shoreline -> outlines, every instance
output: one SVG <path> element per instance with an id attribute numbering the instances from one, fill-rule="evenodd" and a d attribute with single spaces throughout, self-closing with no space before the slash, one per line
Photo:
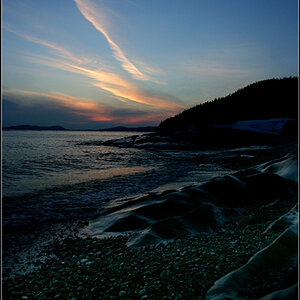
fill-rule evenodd
<path id="1" fill-rule="evenodd" d="M 28 241 L 24 233 L 24 243 L 10 244 L 10 248 L 15 251 L 9 253 L 10 259 L 3 264 L 3 283 L 4 299 L 18 299 L 22 296 L 33 298 L 59 299 L 72 298 L 78 299 L 102 297 L 109 299 L 146 299 L 156 297 L 164 299 L 193 299 L 197 296 L 201 299 L 217 279 L 245 263 L 251 256 L 274 240 L 278 233 L 273 233 L 266 236 L 262 233 L 269 223 L 290 210 L 295 203 L 292 202 L 277 206 L 274 211 L 264 208 L 263 220 L 261 224 L 250 224 L 257 218 L 258 208 L 249 208 L 239 223 L 226 224 L 224 230 L 206 234 L 177 239 L 175 241 L 139 249 L 133 249 L 126 246 L 127 235 L 98 240 L 87 235 L 79 235 L 90 220 L 80 220 L 49 225 L 45 224 L 29 235 Z M 210 162 L 219 166 L 222 172 L 232 173 L 239 170 L 239 166 L 249 167 L 278 157 L 289 151 L 289 147 L 281 146 L 265 151 L 257 151 L 255 157 L 249 157 L 253 151 L 247 151 L 231 157 L 209 157 L 201 163 L 205 165 Z M 159 187 L 156 192 L 169 188 L 176 188 L 185 186 L 199 179 L 201 168 L 189 177 L 181 178 L 176 181 Z M 16 232 L 11 238 L 10 242 L 21 237 L 20 232 Z M 25 267 L 25 271 L 22 275 L 15 269 L 19 263 L 20 268 Z M 93 279 L 98 285 L 93 287 L 86 278 Z M 59 274 L 63 274 L 64 287 L 60 283 Z M 211 251 L 204 254 L 203 249 L 216 249 Z M 75 287 L 72 283 L 75 279 L 79 286 Z M 198 257 L 186 255 L 193 252 Z M 116 279 L 119 273 L 123 274 L 120 279 Z M 130 277 L 126 284 L 125 274 Z M 247 225 L 241 229 L 243 221 Z M 37 273 L 27 273 L 33 269 Z M 179 292 L 178 287 L 185 286 Z M 180 264 L 174 269 L 173 264 Z M 154 267 L 150 266 L 150 262 L 154 263 Z M 15 276 L 15 281 L 9 278 Z M 227 253 L 230 248 L 233 252 Z M 136 262 L 144 260 L 141 264 Z M 238 254 L 233 250 L 238 249 Z M 157 266 L 156 260 L 160 262 Z"/>
<path id="2" fill-rule="evenodd" d="M 23 276 L 16 276 L 14 280 L 10 279 L 4 280 L 4 299 L 18 299 L 22 296 L 31 299 L 41 298 L 50 299 L 56 298 L 61 299 L 100 299 L 148 299 L 202 299 L 209 288 L 213 285 L 216 280 L 246 263 L 250 257 L 272 242 L 280 234 L 273 232 L 262 234 L 270 223 L 288 211 L 296 203 L 292 202 L 284 206 L 280 205 L 272 211 L 266 205 L 262 211 L 259 207 L 249 209 L 244 218 L 238 223 L 227 224 L 224 230 L 212 233 L 179 238 L 171 242 L 139 248 L 126 247 L 127 235 L 102 239 L 97 239 L 89 237 L 68 237 L 63 240 L 55 240 L 49 245 L 45 245 L 43 251 L 49 258 L 45 263 L 39 262 L 41 269 Z M 256 294 L 262 297 L 264 291 L 272 288 L 272 282 L 262 287 L 257 286 Z M 258 212 L 270 221 L 260 224 L 251 224 L 257 216 Z M 286 286 L 285 277 L 281 276 L 277 281 L 277 288 Z"/>

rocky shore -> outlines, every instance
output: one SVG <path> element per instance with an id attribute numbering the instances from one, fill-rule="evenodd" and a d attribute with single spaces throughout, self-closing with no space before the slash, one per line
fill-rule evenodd
<path id="1" fill-rule="evenodd" d="M 295 299 L 297 276 L 297 255 L 285 249 L 294 249 L 298 237 L 292 234 L 298 218 L 297 198 L 292 188 L 297 184 L 289 177 L 296 172 L 281 166 L 280 161 L 260 167 L 264 172 L 277 173 L 290 183 L 287 188 L 292 194 L 286 198 L 274 196 L 270 201 L 243 206 L 240 211 L 239 217 L 228 219 L 221 227 L 209 232 L 202 231 L 197 234 L 180 235 L 160 243 L 150 243 L 142 247 L 128 246 L 128 240 L 132 239 L 136 233 L 124 232 L 120 235 L 101 238 L 95 238 L 81 230 L 85 226 L 84 222 L 61 227 L 61 235 L 40 244 L 37 252 L 29 254 L 28 260 L 34 260 L 34 267 L 31 272 L 17 273 L 7 266 L 3 270 L 3 299 L 265 299 L 277 299 L 270 294 L 278 292 L 286 299 Z M 275 153 L 269 153 L 263 158 L 258 158 L 257 163 L 268 160 Z M 237 278 L 241 278 L 243 284 L 239 284 L 240 290 L 236 290 Z M 230 162 L 219 160 L 224 166 Z M 269 189 L 261 193 L 270 193 Z M 261 264 L 262 268 L 256 267 Z"/>
<path id="2" fill-rule="evenodd" d="M 81 238 L 68 238 L 55 242 L 43 249 L 49 258 L 37 272 L 22 276 L 17 276 L 13 279 L 8 279 L 3 282 L 4 299 L 149 299 L 204 299 L 206 293 L 216 280 L 246 263 L 250 257 L 266 246 L 278 236 L 278 232 L 263 233 L 269 223 L 265 220 L 273 220 L 287 212 L 294 203 L 287 203 L 283 206 L 274 206 L 271 210 L 267 207 L 250 209 L 246 217 L 237 224 L 228 224 L 222 231 L 209 234 L 184 238 L 179 238 L 171 242 L 142 248 L 130 248 L 126 246 L 127 236 L 122 236 L 100 240 L 89 237 Z M 283 269 L 272 274 L 273 279 L 259 284 L 255 283 L 250 288 L 248 296 L 255 299 L 263 296 L 274 289 L 287 288 L 290 282 L 296 280 L 297 270 L 292 268 L 287 270 Z M 265 217 L 263 222 L 255 222 L 259 215 Z"/>

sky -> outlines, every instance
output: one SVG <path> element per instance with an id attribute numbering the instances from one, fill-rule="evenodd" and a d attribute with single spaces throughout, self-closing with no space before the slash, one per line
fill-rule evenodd
<path id="1" fill-rule="evenodd" d="M 265 79 L 298 76 L 298 0 L 290 0 L 159 0 L 2 0 L 2 126 L 9 126 L 25 124 L 45 126 L 58 125 L 71 129 L 99 129 L 116 126 L 155 126 L 165 119 L 197 104 L 227 95 L 251 83 Z"/>

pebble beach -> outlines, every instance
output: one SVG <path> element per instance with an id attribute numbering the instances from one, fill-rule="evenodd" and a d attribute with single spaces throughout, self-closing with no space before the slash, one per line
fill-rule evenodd
<path id="1" fill-rule="evenodd" d="M 280 235 L 281 231 L 265 231 L 270 224 L 293 208 L 296 203 L 296 199 L 290 199 L 286 201 L 276 201 L 270 204 L 252 206 L 244 209 L 242 218 L 225 224 L 222 229 L 214 232 L 178 237 L 173 240 L 143 247 L 128 247 L 126 244 L 131 234 L 125 234 L 113 237 L 101 238 L 94 238 L 82 231 L 89 221 L 82 221 L 64 224 L 53 229 L 56 232 L 49 237 L 46 233 L 50 230 L 37 230 L 31 239 L 37 241 L 40 237 L 42 241 L 20 256 L 15 255 L 3 270 L 3 299 L 206 299 L 206 293 L 218 279 L 244 265 L 257 252 L 266 247 Z M 297 281 L 297 269 L 284 266 L 258 275 L 259 283 L 251 280 L 240 292 L 241 296 L 250 299 L 258 299 L 271 292 L 275 289 L 283 289 L 289 287 L 291 282 Z M 11 248 L 18 249 L 12 243 Z M 13 267 L 18 265 L 19 269 Z"/>
<path id="2" fill-rule="evenodd" d="M 203 299 L 207 291 L 217 279 L 246 263 L 249 258 L 276 238 L 277 233 L 262 234 L 271 220 L 275 219 L 288 211 L 294 203 L 290 203 L 283 207 L 278 207 L 270 211 L 267 207 L 253 209 L 241 223 L 227 225 L 224 231 L 185 238 L 179 238 L 174 241 L 159 245 L 139 248 L 127 248 L 126 243 L 128 236 L 100 239 L 85 237 L 77 238 L 73 236 L 52 243 L 44 247 L 43 251 L 49 258 L 37 271 L 10 279 L 4 280 L 5 299 L 12 299 L 174 299 Z M 272 285 L 284 288 L 288 279 L 284 275 L 283 269 L 276 274 L 270 274 L 276 279 L 271 281 L 266 280 L 264 284 L 249 286 L 248 296 L 259 297 L 272 289 Z M 264 216 L 265 221 L 261 224 L 254 221 L 258 212 Z"/>

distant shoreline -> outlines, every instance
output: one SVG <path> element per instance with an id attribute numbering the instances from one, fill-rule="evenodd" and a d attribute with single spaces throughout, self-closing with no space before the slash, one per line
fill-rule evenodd
<path id="1" fill-rule="evenodd" d="M 46 130 L 65 131 L 70 130 L 60 126 L 42 126 L 24 125 L 16 125 L 18 126 L 13 126 L 3 127 L 2 130 L 37 130 L 41 131 L 42 130 Z"/>
<path id="2" fill-rule="evenodd" d="M 2 130 L 9 131 L 85 131 L 114 132 L 152 132 L 156 131 L 156 127 L 149 126 L 147 127 L 136 127 L 132 128 L 119 126 L 117 127 L 108 128 L 100 129 L 68 129 L 61 126 L 43 126 L 23 125 L 19 125 L 15 126 L 11 126 L 3 127 Z"/>
<path id="3" fill-rule="evenodd" d="M 263 201 L 254 205 L 245 206 L 242 214 L 234 217 L 222 226 L 223 230 L 212 231 L 208 234 L 182 235 L 166 242 L 144 247 L 128 247 L 127 242 L 132 235 L 111 236 L 105 239 L 95 239 L 84 231 L 90 220 L 78 220 L 34 227 L 33 235 L 29 227 L 21 232 L 6 233 L 6 247 L 4 270 L 4 294 L 7 299 L 19 293 L 29 298 L 53 298 L 53 290 L 58 295 L 66 295 L 83 298 L 87 294 L 93 297 L 104 298 L 108 295 L 117 299 L 120 294 L 132 299 L 139 299 L 142 291 L 156 298 L 171 297 L 174 292 L 174 297 L 180 294 L 182 299 L 206 298 L 207 292 L 218 293 L 219 286 L 215 286 L 216 281 L 238 270 L 249 277 L 242 279 L 238 288 L 240 293 L 256 299 L 290 286 L 297 280 L 296 269 L 292 263 L 283 263 L 279 269 L 276 262 L 266 269 L 268 273 L 263 273 L 263 268 L 258 265 L 255 276 L 247 275 L 247 265 L 252 261 L 257 261 L 257 253 L 272 253 L 274 241 L 281 241 L 280 236 L 285 228 L 268 227 L 294 208 L 297 200 L 293 196 L 274 201 L 265 201 L 264 197 L 270 195 L 268 186 L 264 194 L 257 190 Z M 292 149 L 285 144 L 270 149 L 253 151 L 244 149 L 229 153 L 227 157 L 217 155 L 208 157 L 199 168 L 200 173 L 205 165 L 215 165 L 212 171 L 216 172 L 220 167 L 238 172 L 282 157 Z M 223 286 L 230 295 L 236 290 L 229 287 L 234 278 L 230 275 L 231 281 Z M 186 194 L 188 185 L 184 183 L 177 189 Z M 282 251 L 283 257 L 287 257 L 289 252 Z M 253 174 L 243 174 L 247 177 L 253 179 Z M 255 278 L 259 278 L 261 285 L 254 282 Z M 290 244 L 295 248 L 293 240 L 289 239 Z M 273 285 L 275 275 L 277 284 Z M 264 177 L 258 176 L 259 182 Z M 250 154 L 256 157 L 245 156 Z M 264 266 L 265 260 L 260 263 Z M 25 245 L 26 251 L 22 250 Z"/>

